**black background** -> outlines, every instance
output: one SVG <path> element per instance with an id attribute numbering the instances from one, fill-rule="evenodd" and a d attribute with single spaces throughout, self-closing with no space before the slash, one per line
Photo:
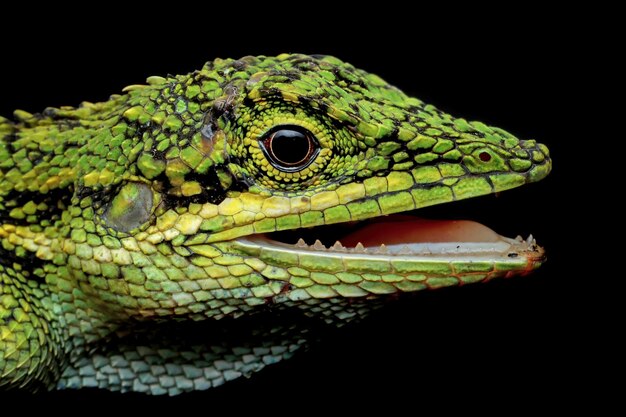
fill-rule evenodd
<path id="1" fill-rule="evenodd" d="M 78 410 L 137 406 L 144 410 L 175 410 L 183 416 L 196 409 L 207 411 L 288 413 L 301 408 L 309 411 L 328 410 L 334 402 L 356 411 L 379 407 L 389 410 L 430 406 L 444 412 L 453 407 L 473 407 L 508 412 L 582 403 L 587 385 L 585 354 L 579 352 L 584 336 L 585 319 L 575 292 L 583 285 L 583 272 L 573 268 L 574 229 L 565 215 L 571 212 L 581 139 L 574 112 L 580 90 L 570 88 L 579 57 L 572 54 L 578 40 L 568 29 L 554 25 L 565 17 L 536 11 L 509 11 L 497 17 L 452 15 L 446 10 L 419 16 L 404 10 L 365 10 L 367 20 L 342 11 L 281 18 L 249 8 L 205 12 L 182 8 L 178 11 L 127 15 L 121 11 L 100 17 L 100 11 L 86 12 L 82 18 L 47 16 L 32 20 L 27 10 L 15 17 L 18 29 L 3 28 L 0 114 L 8 117 L 17 108 L 36 113 L 48 106 L 77 105 L 81 101 L 100 101 L 129 84 L 142 83 L 146 76 L 190 72 L 213 58 L 293 52 L 330 54 L 376 74 L 405 91 L 452 114 L 503 128 L 522 138 L 534 138 L 550 146 L 554 164 L 552 175 L 542 182 L 491 197 L 430 209 L 430 213 L 447 213 L 481 220 L 504 235 L 533 234 L 549 253 L 549 263 L 530 276 L 417 294 L 390 305 L 363 322 L 346 328 L 293 359 L 270 367 L 247 380 L 241 379 L 212 390 L 168 398 L 90 390 L 57 392 L 32 396 L 12 394 L 4 398 L 57 409 L 71 408 Z M 26 40 L 23 35 L 35 31 L 34 40 Z"/>

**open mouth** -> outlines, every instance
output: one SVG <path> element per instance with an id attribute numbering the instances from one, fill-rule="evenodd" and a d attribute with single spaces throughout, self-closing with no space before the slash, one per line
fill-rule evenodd
<path id="1" fill-rule="evenodd" d="M 295 248 L 302 250 L 385 255 L 396 256 L 435 256 L 439 255 L 480 256 L 501 256 L 513 258 L 523 255 L 539 260 L 544 259 L 544 250 L 538 246 L 533 236 L 510 238 L 502 236 L 483 224 L 468 220 L 431 220 L 405 214 L 396 214 L 357 222 L 350 222 L 312 228 L 276 232 L 256 235 L 249 239 L 271 245 Z"/>

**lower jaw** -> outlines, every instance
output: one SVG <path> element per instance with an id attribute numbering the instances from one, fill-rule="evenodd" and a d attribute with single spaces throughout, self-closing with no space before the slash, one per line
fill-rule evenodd
<path id="1" fill-rule="evenodd" d="M 329 243 L 333 239 L 315 240 L 316 228 L 308 230 L 306 238 L 296 238 L 298 230 L 290 232 L 285 240 L 285 232 L 252 235 L 232 241 L 237 251 L 258 258 L 274 271 L 280 270 L 281 280 L 315 286 L 357 286 L 369 293 L 384 294 L 490 280 L 494 278 L 524 275 L 537 268 L 545 261 L 545 252 L 530 235 L 527 239 L 503 237 L 476 222 L 430 221 L 421 219 L 389 216 L 349 232 L 345 230 L 341 242 Z M 324 291 L 327 295 L 332 297 L 333 291 Z"/>

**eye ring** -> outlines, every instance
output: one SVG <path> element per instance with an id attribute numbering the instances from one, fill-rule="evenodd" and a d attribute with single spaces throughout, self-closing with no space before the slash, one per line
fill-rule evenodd
<path id="1" fill-rule="evenodd" d="M 308 130 L 299 126 L 291 125 L 282 125 L 275 128 L 269 132 L 260 140 L 260 144 L 267 159 L 275 168 L 283 172 L 297 172 L 303 170 L 314 161 L 320 149 L 319 143 L 313 134 Z"/>

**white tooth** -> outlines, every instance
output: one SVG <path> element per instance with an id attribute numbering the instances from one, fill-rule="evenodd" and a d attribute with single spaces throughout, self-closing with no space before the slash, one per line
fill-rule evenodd
<path id="1" fill-rule="evenodd" d="M 305 241 L 301 238 L 297 241 L 296 246 L 299 247 L 308 247 L 308 246 Z"/>
<path id="2" fill-rule="evenodd" d="M 313 245 L 313 248 L 316 250 L 326 250 L 326 247 L 322 244 L 320 240 L 316 240 Z"/>
<path id="3" fill-rule="evenodd" d="M 408 255 L 412 254 L 412 252 L 410 248 L 406 245 L 405 245 L 399 250 L 398 254 L 403 255 Z"/>
<path id="4" fill-rule="evenodd" d="M 340 251 L 345 252 L 346 250 L 346 248 L 338 241 L 336 241 L 334 245 L 329 249 L 331 249 L 335 251 Z"/>
<path id="5" fill-rule="evenodd" d="M 365 248 L 361 242 L 358 242 L 354 249 L 354 252 L 362 252 L 364 253 L 366 249 Z"/>
<path id="6" fill-rule="evenodd" d="M 526 242 L 528 245 L 532 245 L 534 243 L 534 239 L 531 233 L 526 240 Z"/>
<path id="7" fill-rule="evenodd" d="M 385 254 L 389 253 L 388 252 L 388 250 L 385 244 L 381 244 L 379 248 L 378 249 L 378 253 Z"/>
<path id="8" fill-rule="evenodd" d="M 521 235 L 517 235 L 515 239 L 515 240 L 519 242 L 523 242 L 524 240 Z"/>

